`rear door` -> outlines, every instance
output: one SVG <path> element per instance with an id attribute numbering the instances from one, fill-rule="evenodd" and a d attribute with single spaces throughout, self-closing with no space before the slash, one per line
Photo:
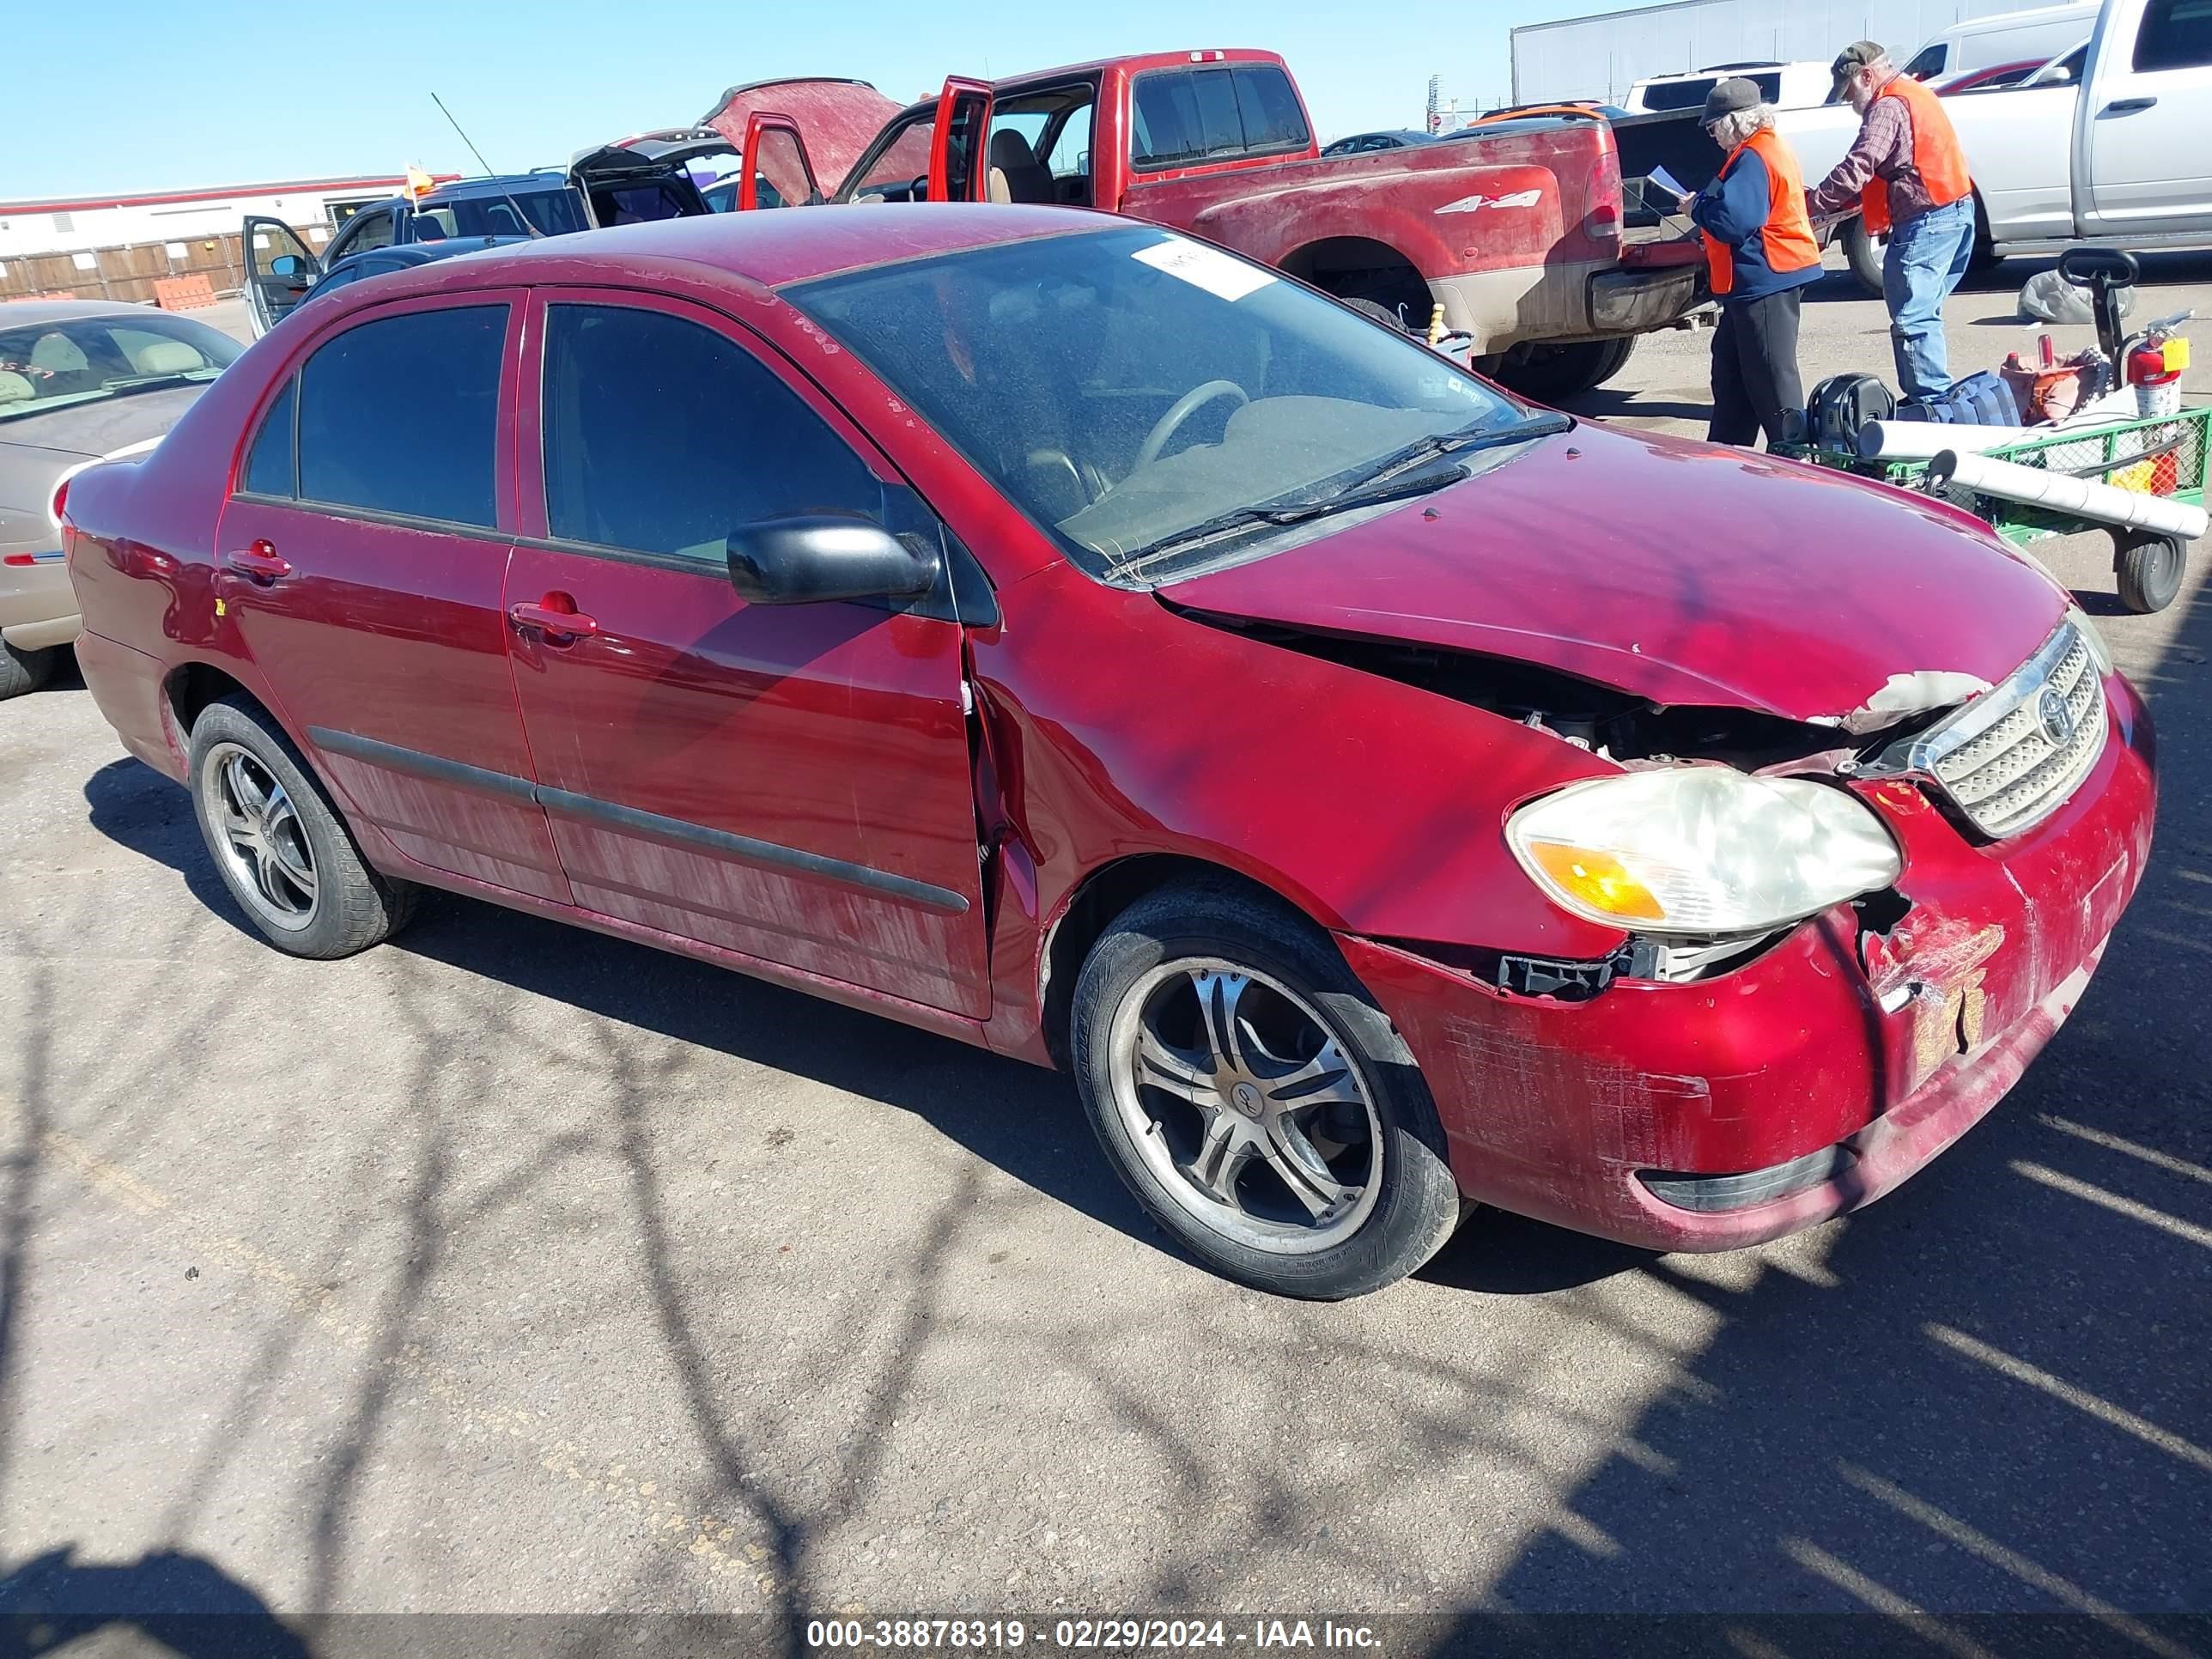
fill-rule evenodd
<path id="1" fill-rule="evenodd" d="M 993 99 L 988 82 L 952 76 L 945 82 L 939 100 L 931 146 L 929 199 L 935 201 L 979 201 L 986 199 L 986 171 L 983 161 L 984 136 L 988 128 Z"/>
<path id="2" fill-rule="evenodd" d="M 403 302 L 349 317 L 314 346 L 265 403 L 219 526 L 216 591 L 289 720 L 356 815 L 426 866 L 545 900 L 568 897 L 534 784 L 510 672 L 502 600 L 513 512 L 512 447 L 499 442 L 500 410 L 510 403 L 520 356 L 520 292 L 504 290 Z"/>
<path id="3" fill-rule="evenodd" d="M 297 306 L 322 273 L 322 264 L 294 229 L 275 218 L 248 215 L 244 221 L 241 241 L 246 296 L 255 336 L 264 333 Z"/>
<path id="4" fill-rule="evenodd" d="M 518 696 L 563 870 L 584 908 L 848 986 L 978 1018 L 988 1005 L 975 805 L 963 704 L 963 639 L 949 599 L 749 606 L 729 582 L 724 537 L 740 523 L 807 510 L 863 514 L 899 533 L 940 537 L 938 523 L 863 436 L 781 358 L 718 313 L 659 296 L 585 289 L 538 292 L 528 332 L 544 356 L 517 426 L 524 527 L 507 584 Z"/>
<path id="5" fill-rule="evenodd" d="M 2212 227 L 2212 0 L 2119 0 L 2103 21 L 2093 82 L 2083 92 L 2094 230 L 2118 234 L 2196 232 Z"/>

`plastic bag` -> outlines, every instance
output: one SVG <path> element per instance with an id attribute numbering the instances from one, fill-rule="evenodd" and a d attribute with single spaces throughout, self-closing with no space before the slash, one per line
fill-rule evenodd
<path id="1" fill-rule="evenodd" d="M 2095 321 L 2089 290 L 2068 283 L 2055 269 L 2036 274 L 2021 289 L 2018 301 L 2020 314 L 2027 319 L 2063 324 L 2090 325 Z M 2125 318 L 2134 308 L 2136 295 L 2133 286 L 2117 288 L 2121 317 Z"/>

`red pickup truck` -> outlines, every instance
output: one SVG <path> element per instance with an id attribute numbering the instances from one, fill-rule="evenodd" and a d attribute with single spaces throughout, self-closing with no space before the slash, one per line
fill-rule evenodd
<path id="1" fill-rule="evenodd" d="M 1503 123 L 1434 143 L 1322 160 L 1299 92 L 1279 56 L 1245 49 L 1130 56 L 987 82 L 954 77 L 935 100 L 907 107 L 884 123 L 829 201 L 990 200 L 1096 206 L 1205 237 L 1421 330 L 1440 302 L 1448 327 L 1472 334 L 1478 367 L 1516 390 L 1548 400 L 1589 389 L 1619 371 L 1637 335 L 1670 324 L 1705 297 L 1688 244 L 1624 245 L 1620 174 L 1611 130 L 1602 120 L 1553 117 Z M 793 204 L 824 199 L 805 152 L 818 110 L 805 123 L 763 107 L 775 94 L 764 87 L 748 109 L 723 117 L 745 152 L 744 177 L 773 185 L 760 198 Z"/>

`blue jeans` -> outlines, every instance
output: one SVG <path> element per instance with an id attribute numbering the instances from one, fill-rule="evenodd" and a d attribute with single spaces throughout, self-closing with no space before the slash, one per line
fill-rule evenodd
<path id="1" fill-rule="evenodd" d="M 1893 348 L 1903 395 L 1922 400 L 1940 398 L 1951 386 L 1942 313 L 1944 300 L 1954 290 L 1968 266 L 1975 241 L 1976 219 L 1972 198 L 1969 197 L 1926 212 L 1892 230 L 1883 264 L 1883 291 L 1891 321 Z"/>

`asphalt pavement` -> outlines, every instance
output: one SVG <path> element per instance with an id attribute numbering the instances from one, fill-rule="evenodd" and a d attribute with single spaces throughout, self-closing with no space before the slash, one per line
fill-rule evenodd
<path id="1" fill-rule="evenodd" d="M 1247 1292 L 1198 1270 L 1149 1225 L 1104 1168 L 1066 1079 L 695 963 L 457 898 L 437 897 L 393 944 L 337 964 L 295 962 L 262 945 L 216 882 L 179 789 L 123 754 L 73 673 L 0 716 L 0 1607 L 150 1605 L 187 1595 L 251 1613 L 744 1613 L 788 1632 L 818 1615 L 1427 1613 L 1505 1640 L 1510 1613 L 1845 1613 L 1934 1652 L 2013 1651 L 1960 1617 L 1994 1611 L 2076 1614 L 2100 1651 L 2183 1651 L 2147 1617 L 2212 1611 L 2212 1121 L 2204 989 L 2212 952 L 2212 637 L 2201 550 L 2181 600 L 2154 617 L 2119 614 L 2101 538 L 2041 549 L 2092 611 L 2155 713 L 2163 775 L 2158 843 L 2147 879 L 2075 1017 L 2001 1109 L 1922 1175 L 1864 1213 L 1764 1248 L 1718 1257 L 1655 1256 L 1485 1212 L 1417 1279 L 1348 1305 L 1310 1306 Z M 1707 335 L 1651 339 L 1582 411 L 1609 421 L 1702 431 Z M 1834 275 L 1805 307 L 1807 375 L 1889 365 L 1884 317 Z M 1981 367 L 2033 337 L 2002 318 L 2023 269 L 1953 302 L 1954 356 Z M 2212 256 L 2159 259 L 2144 313 L 2212 305 Z M 1796 1650 L 1746 1627 L 1729 1651 Z M 2191 384 L 2212 393 L 2212 322 Z M 1664 536 L 1728 535 L 1719 525 L 1653 525 Z"/>

